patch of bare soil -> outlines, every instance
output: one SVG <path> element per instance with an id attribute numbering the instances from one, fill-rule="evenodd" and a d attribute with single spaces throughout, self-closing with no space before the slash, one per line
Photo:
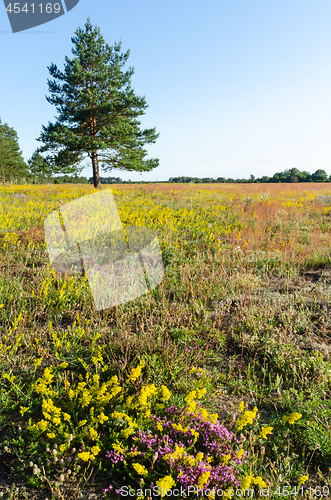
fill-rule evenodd
<path id="1" fill-rule="evenodd" d="M 268 279 L 262 279 L 262 286 L 258 287 L 250 294 L 246 292 L 229 297 L 224 301 L 220 301 L 220 308 L 216 308 L 212 313 L 206 313 L 206 316 L 215 322 L 215 326 L 219 325 L 220 312 L 223 306 L 227 305 L 227 314 L 223 315 L 226 323 L 233 323 L 233 318 L 227 316 L 233 316 L 235 311 L 249 304 L 262 304 L 265 299 L 278 306 L 289 307 L 289 306 L 298 307 L 303 305 L 312 310 L 326 308 L 327 310 L 331 309 L 331 267 L 302 271 L 299 276 L 295 276 L 289 279 L 278 277 L 271 273 Z"/>

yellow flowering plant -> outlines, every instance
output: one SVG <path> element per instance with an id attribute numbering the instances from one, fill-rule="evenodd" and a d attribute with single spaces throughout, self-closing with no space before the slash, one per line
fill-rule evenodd
<path id="1" fill-rule="evenodd" d="M 31 462 L 41 458 L 47 478 L 60 474 L 64 463 L 70 462 L 73 471 L 89 465 L 106 470 L 111 469 L 120 481 L 124 474 L 140 484 L 152 481 L 164 489 L 178 482 L 173 469 L 192 471 L 196 475 L 195 484 L 202 488 L 220 482 L 212 473 L 220 467 L 224 468 L 225 486 L 230 487 L 232 483 L 228 471 L 236 475 L 237 465 L 245 461 L 245 456 L 237 454 L 233 446 L 234 435 L 225 429 L 219 421 L 217 413 L 210 413 L 201 404 L 207 392 L 201 376 L 193 382 L 194 387 L 185 398 L 185 406 L 181 408 L 171 406 L 172 393 L 165 385 L 141 384 L 138 392 L 134 386 L 135 379 L 142 376 L 143 363 L 131 369 L 127 378 L 121 383 L 117 376 L 111 375 L 99 349 L 98 363 L 105 368 L 99 373 L 95 373 L 97 366 L 92 358 L 90 363 L 81 359 L 82 371 L 76 375 L 66 363 L 59 362 L 44 368 L 41 374 L 33 384 L 33 404 L 26 406 L 21 405 L 21 416 L 22 438 L 26 444 L 33 443 L 30 453 Z M 208 439 L 218 444 L 214 452 L 209 452 Z M 185 473 L 179 478 L 179 483 L 185 484 Z M 44 481 L 41 472 L 34 480 Z M 177 445 L 176 440 L 181 440 L 182 446 Z"/>
<path id="2" fill-rule="evenodd" d="M 283 446 L 284 452 L 288 453 L 288 438 L 291 433 L 295 434 L 295 424 L 302 418 L 302 414 L 297 412 L 293 412 L 289 415 L 279 416 L 273 420 L 273 425 L 259 425 L 258 418 L 258 411 L 256 407 L 251 410 L 247 410 L 244 402 L 241 400 L 238 410 L 238 416 L 234 425 L 237 435 L 241 432 L 242 443 L 240 448 L 237 453 L 237 456 L 247 456 L 247 458 L 252 458 L 251 452 L 256 448 L 260 451 L 260 458 L 258 453 L 254 456 L 256 463 L 256 470 L 258 470 L 257 464 L 262 465 L 265 454 L 271 455 L 275 449 L 275 440 L 277 443 L 277 453 L 281 452 Z M 253 491 L 256 485 L 255 491 L 257 495 L 260 488 L 267 488 L 268 484 L 261 476 L 255 475 L 252 471 L 252 461 L 248 460 L 240 467 L 241 473 L 241 489 Z M 296 499 L 300 492 L 299 488 L 309 477 L 304 475 L 298 478 L 298 488 L 294 489 L 292 493 Z M 293 457 L 298 457 L 294 452 Z M 280 485 L 280 492 L 282 487 Z"/>

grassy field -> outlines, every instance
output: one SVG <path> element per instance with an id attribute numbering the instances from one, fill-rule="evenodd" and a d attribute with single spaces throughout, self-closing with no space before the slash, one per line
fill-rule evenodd
<path id="1" fill-rule="evenodd" d="M 101 311 L 96 311 L 86 275 L 56 274 L 48 262 L 43 223 L 48 214 L 67 202 L 95 191 L 92 186 L 0 186 L 0 499 L 120 499 L 119 487 L 132 487 L 132 498 L 165 498 L 166 489 L 193 486 L 211 490 L 210 498 L 264 498 L 331 498 L 331 344 L 330 340 L 331 266 L 331 189 L 327 183 L 301 184 L 195 185 L 113 185 L 112 189 L 123 225 L 147 226 L 157 230 L 163 257 L 165 278 L 157 288 L 134 301 Z M 157 485 L 161 496 L 143 491 Z M 191 490 L 188 498 L 198 498 Z M 180 493 L 174 498 L 186 498 Z"/>

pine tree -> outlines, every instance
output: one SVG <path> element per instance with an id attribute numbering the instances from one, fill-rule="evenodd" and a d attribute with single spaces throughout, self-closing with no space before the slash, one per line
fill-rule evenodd
<path id="1" fill-rule="evenodd" d="M 51 169 L 45 158 L 42 157 L 38 151 L 34 151 L 34 152 L 28 162 L 29 167 L 30 175 L 34 177 L 38 177 L 40 179 L 50 179 L 51 177 Z"/>
<path id="2" fill-rule="evenodd" d="M 56 106 L 59 116 L 55 124 L 49 123 L 43 130 L 38 140 L 45 144 L 37 150 L 54 153 L 46 158 L 54 173 L 78 173 L 84 168 L 77 166 L 87 157 L 92 158 L 93 180 L 95 188 L 100 188 L 99 162 L 104 172 L 114 168 L 127 171 L 150 171 L 159 165 L 159 159 L 144 159 L 147 153 L 142 147 L 147 143 L 154 143 L 160 134 L 155 133 L 155 128 L 141 130 L 137 117 L 144 114 L 144 110 L 148 107 L 144 97 L 137 97 L 131 87 L 131 78 L 134 72 L 133 66 L 124 72 L 122 69 L 131 52 L 121 53 L 121 41 L 111 47 L 105 43 L 98 27 L 93 27 L 88 17 L 84 31 L 78 27 L 71 41 L 74 45 L 72 52 L 75 57 L 71 60 L 66 56 L 64 74 L 52 63 L 48 70 L 55 80 L 47 80 L 51 97 L 46 97 L 47 101 Z"/>
<path id="3" fill-rule="evenodd" d="M 6 123 L 3 124 L 0 118 L 0 179 L 7 181 L 11 179 L 16 179 L 27 178 L 29 175 L 28 168 L 22 156 L 22 152 L 18 143 L 18 137 L 17 132 Z"/>

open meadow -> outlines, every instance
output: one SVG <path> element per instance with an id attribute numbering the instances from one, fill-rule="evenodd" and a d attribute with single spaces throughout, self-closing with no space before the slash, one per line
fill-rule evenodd
<path id="1" fill-rule="evenodd" d="M 154 184 L 101 186 L 113 192 L 123 226 L 144 226 L 156 229 L 162 252 L 165 279 L 153 290 L 135 300 L 109 309 L 96 311 L 85 273 L 70 275 L 57 273 L 50 267 L 44 235 L 44 221 L 47 215 L 69 201 L 97 191 L 89 185 L 0 186 L 0 499 L 121 499 L 120 487 L 132 488 L 132 499 L 163 498 L 169 488 L 177 498 L 196 498 L 196 486 L 211 498 L 331 498 L 331 251 L 331 188 L 328 183 L 303 183 L 299 184 Z"/>

